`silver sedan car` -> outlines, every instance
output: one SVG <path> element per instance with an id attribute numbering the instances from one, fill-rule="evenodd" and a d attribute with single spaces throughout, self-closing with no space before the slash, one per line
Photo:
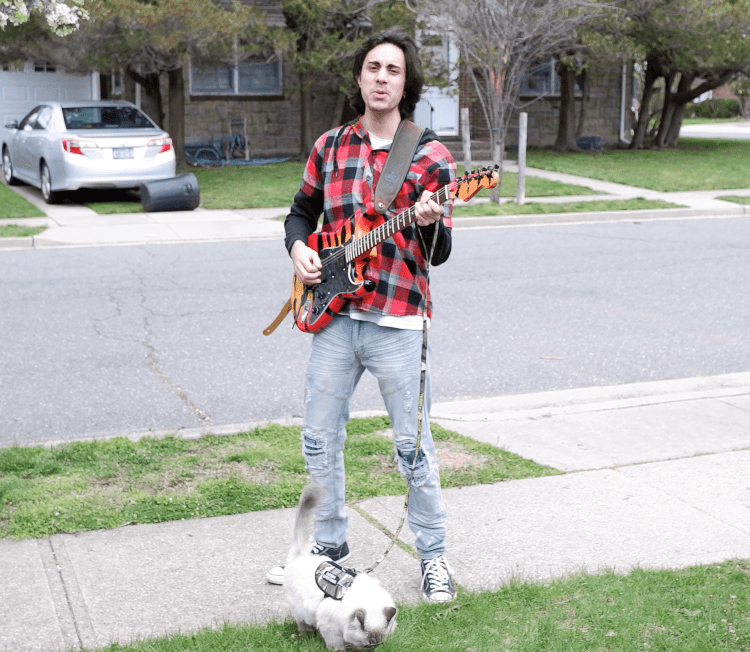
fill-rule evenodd
<path id="1" fill-rule="evenodd" d="M 2 131 L 2 159 L 3 177 L 8 186 L 21 181 L 40 188 L 46 202 L 51 204 L 61 200 L 61 192 L 87 188 L 136 188 L 145 182 L 174 177 L 176 170 L 175 154 L 171 138 L 134 105 L 123 101 L 83 101 L 79 102 L 46 102 L 36 107 L 18 123 L 12 122 Z"/>

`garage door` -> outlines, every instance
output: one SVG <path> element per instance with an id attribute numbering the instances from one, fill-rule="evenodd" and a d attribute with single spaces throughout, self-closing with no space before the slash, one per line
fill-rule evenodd
<path id="1" fill-rule="evenodd" d="M 0 71 L 0 128 L 12 120 L 18 121 L 40 102 L 56 100 L 80 100 L 99 99 L 98 75 L 77 75 L 41 72 L 18 72 Z"/>

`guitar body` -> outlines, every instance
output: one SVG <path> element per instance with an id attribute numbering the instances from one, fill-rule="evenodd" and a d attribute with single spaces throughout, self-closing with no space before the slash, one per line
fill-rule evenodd
<path id="1" fill-rule="evenodd" d="M 322 265 L 320 283 L 313 285 L 304 285 L 294 275 L 292 293 L 292 308 L 297 327 L 303 332 L 316 333 L 323 329 L 342 308 L 347 301 L 364 296 L 374 288 L 374 283 L 364 280 L 363 275 L 369 256 L 347 263 L 344 251 L 348 239 L 335 246 L 327 246 L 329 242 L 341 241 L 345 233 L 318 233 L 309 235 L 308 246 L 318 252 Z"/>
<path id="2" fill-rule="evenodd" d="M 372 221 L 363 218 L 359 211 L 337 232 L 315 232 L 308 237 L 308 246 L 317 252 L 321 261 L 321 283 L 313 285 L 305 285 L 293 276 L 291 297 L 277 318 L 264 332 L 266 336 L 273 331 L 290 309 L 293 313 L 296 325 L 302 332 L 315 333 L 325 328 L 349 300 L 360 298 L 375 290 L 376 283 L 364 280 L 364 272 L 368 263 L 377 253 L 377 245 L 416 221 L 415 207 L 413 206 L 373 228 Z M 438 204 L 457 198 L 467 201 L 483 188 L 489 189 L 497 185 L 499 179 L 496 166 L 471 173 L 453 181 L 432 194 L 430 198 Z"/>

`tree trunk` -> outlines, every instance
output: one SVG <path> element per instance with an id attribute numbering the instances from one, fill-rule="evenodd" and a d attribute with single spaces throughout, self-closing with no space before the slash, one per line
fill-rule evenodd
<path id="1" fill-rule="evenodd" d="M 665 145 L 671 148 L 677 147 L 678 142 L 683 119 L 686 107 L 686 103 L 676 104 L 672 116 L 672 120 L 666 136 Z"/>
<path id="2" fill-rule="evenodd" d="M 339 91 L 337 94 L 337 98 L 331 121 L 330 129 L 334 129 L 339 126 L 343 123 L 343 114 L 345 106 L 346 100 L 346 95 Z"/>
<path id="3" fill-rule="evenodd" d="M 132 68 L 126 68 L 126 75 L 136 82 L 141 85 L 142 90 L 141 95 L 141 108 L 159 127 L 164 128 L 164 117 L 163 105 L 159 80 L 159 74 L 155 73 L 144 75 L 140 74 Z"/>
<path id="4" fill-rule="evenodd" d="M 143 88 L 142 93 L 142 109 L 162 128 L 164 128 L 164 116 L 163 103 L 159 81 L 159 75 L 156 73 L 151 73 L 145 76 L 146 83 L 142 84 Z"/>
<path id="5" fill-rule="evenodd" d="M 750 120 L 750 111 L 748 105 L 748 94 L 743 91 L 738 91 L 738 101 L 740 112 L 741 117 L 745 120 Z"/>
<path id="6" fill-rule="evenodd" d="M 502 180 L 504 152 L 504 137 L 501 135 L 497 135 L 492 137 L 493 143 L 492 148 L 493 160 L 499 164 L 498 175 L 498 182 L 496 186 L 490 190 L 490 200 L 492 203 L 499 204 L 500 192 Z M 500 134 L 500 132 L 496 132 L 495 133 Z"/>
<path id="7" fill-rule="evenodd" d="M 575 95 L 574 91 L 576 78 L 575 70 L 558 63 L 558 70 L 561 82 L 560 95 L 560 105 L 557 138 L 553 148 L 556 151 L 573 151 L 577 150 L 575 131 L 576 126 L 575 113 Z"/>
<path id="8" fill-rule="evenodd" d="M 651 114 L 650 108 L 654 90 L 654 86 L 660 75 L 659 75 L 654 66 L 647 62 L 646 74 L 644 83 L 644 87 L 638 121 L 633 139 L 630 145 L 630 149 L 642 149 L 644 146 L 644 142 Z"/>
<path id="9" fill-rule="evenodd" d="M 676 106 L 674 100 L 674 94 L 672 90 L 675 78 L 678 73 L 672 73 L 665 79 L 665 97 L 659 127 L 654 144 L 657 148 L 661 148 L 665 146 L 668 132 L 672 122 Z"/>
<path id="10" fill-rule="evenodd" d="M 307 82 L 307 76 L 301 73 L 298 76 L 300 87 L 300 156 L 302 160 L 306 160 L 312 150 L 314 143 L 314 136 L 312 133 L 312 108 L 311 91 L 310 86 Z"/>
<path id="11" fill-rule="evenodd" d="M 581 106 L 580 108 L 578 125 L 576 131 L 576 136 L 577 138 L 583 135 L 585 124 L 586 113 L 588 94 L 587 72 L 584 68 L 581 73 Z"/>
<path id="12" fill-rule="evenodd" d="M 168 72 L 169 89 L 168 92 L 169 118 L 168 131 L 172 139 L 178 168 L 183 165 L 185 161 L 184 153 L 185 137 L 185 87 L 182 67 Z"/>
<path id="13" fill-rule="evenodd" d="M 124 100 L 134 104 L 136 103 L 136 81 L 126 68 L 123 78 L 123 82 L 122 84 L 123 88 L 122 97 Z"/>

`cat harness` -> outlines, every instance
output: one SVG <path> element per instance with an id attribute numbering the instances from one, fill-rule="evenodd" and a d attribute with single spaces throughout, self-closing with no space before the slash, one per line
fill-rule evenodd
<path id="1" fill-rule="evenodd" d="M 315 577 L 318 587 L 324 592 L 326 596 L 340 601 L 353 582 L 357 574 L 353 569 L 346 568 L 339 565 L 332 561 L 323 561 L 317 568 L 315 572 Z"/>

